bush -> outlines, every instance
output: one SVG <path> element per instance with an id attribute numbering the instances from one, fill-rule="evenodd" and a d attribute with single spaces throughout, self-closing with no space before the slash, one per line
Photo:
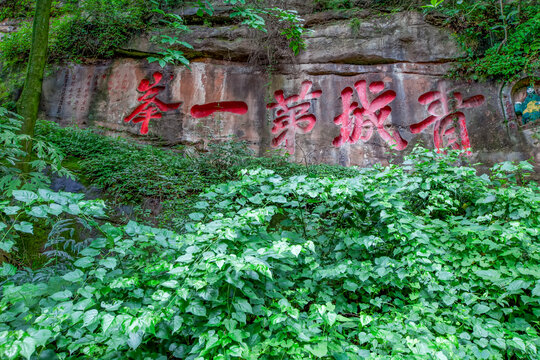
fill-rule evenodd
<path id="1" fill-rule="evenodd" d="M 0 196 L 10 196 L 12 191 L 17 189 L 30 190 L 34 190 L 41 187 L 47 187 L 50 183 L 50 179 L 44 174 L 44 170 L 48 168 L 54 172 L 61 176 L 71 176 L 71 173 L 61 166 L 63 158 L 63 154 L 56 148 L 46 141 L 39 137 L 31 138 L 27 135 L 21 134 L 22 120 L 20 116 L 0 107 Z M 24 142 L 32 142 L 32 152 L 31 157 L 24 149 Z M 28 172 L 21 171 L 21 167 L 26 162 L 28 167 Z"/>
<path id="2" fill-rule="evenodd" d="M 453 166 L 461 160 L 455 151 L 446 156 L 418 148 L 403 166 L 368 168 L 352 179 L 320 178 L 305 175 L 283 178 L 269 170 L 245 171 L 240 180 L 212 187 L 201 196 L 184 235 L 131 223 L 124 226 L 101 225 L 102 236 L 91 243 L 69 269 L 57 271 L 44 281 L 33 281 L 24 274 L 10 278 L 3 286 L 0 301 L 0 352 L 6 360 L 20 357 L 125 359 L 307 359 L 412 358 L 467 359 L 538 359 L 540 303 L 540 188 L 525 179 L 531 165 L 504 163 L 495 167 L 491 176 L 477 176 L 473 168 Z"/>
<path id="3" fill-rule="evenodd" d="M 532 76 L 540 67 L 540 41 L 537 35 L 540 30 L 540 2 L 533 0 L 511 1 L 503 2 L 488 0 L 467 0 L 458 2 L 445 2 L 435 7 L 446 16 L 446 24 L 455 31 L 458 38 L 467 54 L 466 58 L 462 59 L 451 76 L 467 77 L 477 80 L 496 80 L 511 81 L 522 76 Z M 500 3 L 504 3 L 503 12 L 500 7 Z"/>
<path id="4" fill-rule="evenodd" d="M 123 45 L 135 34 L 144 32 L 147 28 L 147 24 L 144 19 L 148 17 L 150 10 L 143 0 L 92 0 L 85 1 L 75 14 L 72 20 L 63 24 L 56 33 L 56 40 L 51 49 L 51 60 L 58 60 L 88 58 L 109 58 L 113 57 L 115 49 Z"/>
<path id="5" fill-rule="evenodd" d="M 176 229 L 180 231 L 185 223 L 189 209 L 196 196 L 210 186 L 239 178 L 239 171 L 244 168 L 253 169 L 263 166 L 272 169 L 286 177 L 308 172 L 320 176 L 353 176 L 358 172 L 354 169 L 328 165 L 304 166 L 290 163 L 284 157 L 276 156 L 255 158 L 245 143 L 235 141 L 215 144 L 210 144 L 208 152 L 190 154 L 140 145 L 134 142 L 118 138 L 114 139 L 94 133 L 89 130 L 82 130 L 74 128 L 62 128 L 52 122 L 42 122 L 38 124 L 37 133 L 60 148 L 62 152 L 74 162 L 80 174 L 90 182 L 106 190 L 109 197 L 116 202 L 126 202 L 140 204 L 146 199 L 156 200 L 164 208 L 158 223 L 170 225 L 172 220 L 177 225 Z M 148 217 L 144 214 L 138 219 L 150 224 Z"/>
<path id="6" fill-rule="evenodd" d="M 20 266 L 34 266 L 47 260 L 41 253 L 43 246 L 49 247 L 55 245 L 66 231 L 75 231 L 72 222 L 81 220 L 77 217 L 68 219 L 65 214 L 78 215 L 83 204 L 81 195 L 63 194 L 50 195 L 49 191 L 43 189 L 48 188 L 51 182 L 48 174 L 55 173 L 60 176 L 72 176 L 70 172 L 61 166 L 63 156 L 55 147 L 38 137 L 32 139 L 26 135 L 20 134 L 22 122 L 18 116 L 0 107 L 0 263 L 7 260 Z M 29 155 L 25 150 L 25 144 L 28 140 L 32 142 L 33 153 Z M 59 254 L 68 255 L 63 248 L 55 253 Z M 15 205 L 14 200 L 27 205 Z M 50 229 L 55 230 L 55 236 L 51 236 Z"/>
<path id="7" fill-rule="evenodd" d="M 82 2 L 79 7 L 69 7 L 70 11 L 65 10 L 67 14 L 51 18 L 51 25 L 49 35 L 49 61 L 78 60 L 89 58 L 109 58 L 113 57 L 115 49 L 122 45 L 135 34 L 143 32 L 147 29 L 150 10 L 143 0 L 92 0 Z M 26 19 L 21 25 L 17 31 L 5 36 L 0 45 L 0 59 L 9 67 L 14 64 L 25 63 L 29 55 L 31 45 L 32 25 L 30 21 Z"/>
<path id="8" fill-rule="evenodd" d="M 19 19 L 24 18 L 31 17 L 35 8 L 33 0 L 2 0 L 0 3 L 0 21 L 7 19 Z"/>

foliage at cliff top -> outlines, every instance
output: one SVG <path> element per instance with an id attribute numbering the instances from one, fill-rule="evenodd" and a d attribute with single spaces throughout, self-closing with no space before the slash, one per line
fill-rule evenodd
<path id="1" fill-rule="evenodd" d="M 134 35 L 152 29 L 166 27 L 175 29 L 176 33 L 173 37 L 168 33 L 157 37 L 155 41 L 162 45 L 162 50 L 150 57 L 148 61 L 157 61 L 163 66 L 170 63 L 190 64 L 185 51 L 192 45 L 178 39 L 178 34 L 189 31 L 189 23 L 201 23 L 211 27 L 213 21 L 241 24 L 263 31 L 272 28 L 268 36 L 277 37 L 289 45 L 292 52 L 297 53 L 305 46 L 303 36 L 306 32 L 301 18 L 293 11 L 277 7 L 270 1 L 224 0 L 224 4 L 233 5 L 235 9 L 228 19 L 215 15 L 212 3 L 205 0 L 190 2 L 179 0 L 144 1 L 140 0 L 86 0 L 55 2 L 53 6 L 50 42 L 50 61 L 86 61 L 117 56 L 116 51 Z M 456 68 L 453 75 L 475 79 L 487 79 L 512 80 L 523 74 L 531 75 L 540 71 L 540 41 L 537 35 L 540 31 L 540 3 L 535 0 L 505 1 L 495 0 L 435 0 L 431 1 L 377 0 L 317 0 L 313 2 L 315 11 L 331 9 L 349 11 L 372 8 L 383 12 L 409 10 L 420 11 L 432 15 L 454 32 L 466 50 L 467 56 Z M 24 23 L 18 31 L 4 38 L 0 45 L 0 60 L 10 68 L 25 62 L 30 50 L 31 26 Z M 29 19 L 32 15 L 33 1 L 18 1 L 8 0 L 0 12 L 0 19 L 11 18 Z M 180 6 L 196 6 L 198 10 L 195 16 L 181 17 L 171 10 Z M 0 88 L 0 102 L 6 96 Z M 351 24 L 360 19 L 353 18 Z"/>
<path id="2" fill-rule="evenodd" d="M 175 30 L 175 36 L 189 31 L 189 24 L 184 17 L 177 14 L 178 8 L 185 7 L 197 10 L 195 15 L 190 16 L 192 22 L 210 21 L 215 14 L 214 3 L 204 0 L 190 2 L 178 0 L 169 1 L 121 0 L 86 0 L 80 1 L 55 2 L 53 6 L 49 44 L 51 61 L 99 59 L 114 57 L 117 49 L 123 45 L 134 35 L 152 29 L 167 27 Z M 293 11 L 276 7 L 270 2 L 238 0 L 223 0 L 217 4 L 231 6 L 230 23 L 245 25 L 263 32 L 267 31 L 267 20 L 275 18 L 280 30 L 277 35 L 286 39 L 295 54 L 304 46 L 302 36 L 305 31 L 302 24 L 302 19 Z M 0 11 L 0 20 L 11 17 L 23 19 L 23 23 L 19 30 L 7 36 L 0 44 L 0 59 L 7 64 L 15 64 L 26 61 L 30 50 L 31 25 L 28 21 L 33 16 L 34 2 L 23 1 L 11 4 Z M 159 59 L 166 59 L 166 63 L 177 61 L 184 64 L 188 63 L 179 49 L 191 48 L 189 44 L 168 35 L 154 41 L 166 45 Z"/>
<path id="3" fill-rule="evenodd" d="M 5 359 L 173 359 L 398 359 L 419 358 L 448 359 L 538 359 L 540 344 L 540 187 L 527 179 L 532 165 L 505 163 L 494 166 L 490 175 L 479 176 L 473 168 L 459 165 L 467 160 L 454 150 L 442 155 L 417 147 L 403 165 L 360 170 L 354 178 L 303 175 L 284 178 L 269 170 L 244 170 L 238 180 L 215 185 L 206 190 L 194 205 L 183 234 L 130 222 L 123 226 L 104 224 L 103 202 L 83 200 L 80 195 L 38 190 L 14 190 L 0 200 L 0 247 L 6 256 L 17 257 L 19 239 L 50 229 L 45 250 L 51 255 L 51 264 L 35 271 L 4 262 L 0 268 L 0 358 Z M 81 242 L 75 241 L 66 221 L 79 221 L 94 231 Z"/>
<path id="4" fill-rule="evenodd" d="M 475 79 L 485 79 L 509 81 L 524 76 L 537 74 L 540 70 L 540 6 L 540 2 L 534 0 L 512 1 L 484 0 L 466 1 L 443 1 L 437 9 L 447 16 L 446 23 L 455 31 L 467 52 L 467 56 L 456 69 L 456 75 L 463 77 L 469 77 Z"/>

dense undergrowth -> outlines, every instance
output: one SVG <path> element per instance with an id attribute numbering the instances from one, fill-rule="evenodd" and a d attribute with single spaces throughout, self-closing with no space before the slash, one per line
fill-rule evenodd
<path id="1" fill-rule="evenodd" d="M 103 200 L 86 201 L 79 194 L 57 193 L 29 184 L 25 190 L 10 189 L 0 192 L 0 355 L 2 359 L 281 359 L 538 359 L 540 343 L 540 188 L 528 179 L 530 163 L 503 163 L 495 166 L 489 175 L 479 176 L 473 168 L 462 166 L 462 154 L 451 150 L 445 155 L 416 147 L 402 165 L 343 171 L 341 178 L 327 168 L 315 174 L 294 166 L 277 166 L 283 177 L 272 170 L 253 169 L 211 180 L 193 205 L 177 203 L 179 213 L 190 211 L 183 233 L 141 225 L 131 221 L 124 225 L 106 224 Z M 139 176 L 149 176 L 160 167 L 186 182 L 190 176 L 204 176 L 196 171 L 181 173 L 185 165 L 197 166 L 197 161 L 164 151 L 159 154 L 152 149 L 74 129 L 61 129 L 43 123 L 41 130 L 72 156 L 84 158 L 81 168 L 95 180 L 115 176 L 116 184 L 131 181 Z M 13 262 L 21 251 L 21 240 L 48 238 L 43 250 L 51 260 L 41 268 L 32 269 Z M 0 151 L 13 157 L 21 154 L 20 140 L 14 132 L 18 122 L 3 111 Z M 7 161 L 0 170 L 2 178 L 18 174 Z M 76 240 L 74 223 L 85 225 L 88 235 Z M 139 196 L 145 196 L 142 182 L 117 194 L 139 190 Z M 186 196 L 169 186 L 166 196 Z M 102 162 L 107 175 L 100 174 L 96 161 Z M 208 172 L 220 169 L 208 161 Z M 151 172 L 127 174 L 127 170 Z"/>
<path id="2" fill-rule="evenodd" d="M 540 192 L 536 184 L 517 185 L 524 179 L 517 167 L 508 163 L 497 166 L 491 176 L 477 176 L 474 169 L 452 166 L 459 159 L 456 153 L 443 156 L 418 148 L 404 165 L 366 169 L 354 178 L 342 179 L 302 175 L 285 179 L 269 170 L 244 171 L 240 180 L 210 187 L 201 197 L 185 235 L 130 223 L 124 226 L 96 225 L 101 233 L 75 259 L 32 272 L 5 267 L 0 306 L 0 351 L 4 358 L 42 358 L 219 359 L 412 358 L 461 359 L 534 359 L 538 357 L 540 302 L 539 244 Z M 43 191 L 14 193 L 13 205 L 29 216 L 41 210 L 53 219 L 52 209 L 80 209 L 79 199 Z M 11 232 L 24 230 L 12 216 Z M 1 204 L 2 211 L 15 212 Z M 522 172 L 530 167 L 521 163 Z"/>
<path id="3" fill-rule="evenodd" d="M 322 164 L 305 166 L 288 162 L 286 158 L 274 154 L 267 157 L 257 158 L 244 142 L 232 142 L 210 144 L 207 152 L 194 154 L 179 149 L 175 151 L 140 145 L 134 142 L 119 138 L 114 139 L 91 131 L 74 128 L 63 128 L 51 122 L 43 122 L 38 125 L 37 132 L 45 140 L 57 146 L 68 159 L 68 166 L 93 184 L 105 190 L 108 197 L 116 203 L 130 203 L 136 205 L 138 220 L 148 223 L 175 226 L 176 231 L 182 231 L 184 223 L 188 214 L 181 211 L 194 203 L 196 196 L 210 186 L 239 178 L 239 171 L 243 169 L 270 168 L 285 177 L 307 173 L 319 176 L 349 177 L 357 174 L 355 169 Z M 152 200 L 160 206 L 162 212 L 150 222 L 140 205 L 146 200 Z"/>

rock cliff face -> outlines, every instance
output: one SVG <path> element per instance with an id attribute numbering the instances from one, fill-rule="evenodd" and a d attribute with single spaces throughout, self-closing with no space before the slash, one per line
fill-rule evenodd
<path id="1" fill-rule="evenodd" d="M 260 156 L 273 148 L 290 153 L 295 161 L 321 162 L 366 166 L 400 157 L 418 143 L 443 150 L 447 146 L 469 150 L 472 160 L 490 164 L 496 161 L 534 159 L 540 162 L 540 146 L 534 137 L 535 127 L 521 128 L 512 110 L 514 90 L 510 84 L 504 88 L 494 83 L 473 83 L 444 78 L 450 65 L 463 54 L 450 34 L 426 22 L 421 14 L 409 12 L 376 16 L 367 12 L 358 14 L 353 22 L 340 12 L 306 15 L 307 23 L 313 31 L 308 37 L 306 50 L 294 59 L 281 57 L 280 65 L 269 74 L 260 66 L 249 64 L 250 56 L 259 50 L 261 45 L 251 32 L 243 28 L 227 26 L 210 28 L 199 26 L 186 38 L 195 48 L 187 55 L 193 59 L 191 70 L 184 67 L 161 68 L 142 59 L 119 59 L 92 65 L 73 65 L 59 69 L 44 82 L 42 116 L 66 124 L 101 126 L 110 133 L 163 144 L 184 144 L 201 146 L 210 141 L 220 141 L 235 137 L 248 141 Z M 157 51 L 148 34 L 126 44 L 124 52 L 150 53 Z"/>

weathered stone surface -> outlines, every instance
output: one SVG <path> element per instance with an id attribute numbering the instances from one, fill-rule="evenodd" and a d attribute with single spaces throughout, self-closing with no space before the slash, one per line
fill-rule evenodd
<path id="1" fill-rule="evenodd" d="M 216 27 L 196 26 L 190 26 L 191 32 L 178 36 L 180 40 L 190 43 L 194 49 L 178 48 L 185 52 L 188 59 L 201 58 L 208 58 L 219 59 L 229 61 L 246 61 L 253 52 L 256 45 L 252 38 L 251 32 L 247 27 L 229 26 Z M 151 40 L 161 34 L 165 35 L 174 36 L 172 32 L 168 31 L 160 32 L 156 31 L 132 39 L 131 41 L 122 48 L 124 50 L 141 52 L 150 54 L 159 52 L 161 45 Z"/>
<path id="2" fill-rule="evenodd" d="M 313 64 L 283 66 L 276 74 L 270 77 L 251 66 L 221 62 L 193 62 L 190 70 L 182 67 L 161 68 L 156 65 L 140 61 L 122 59 L 98 65 L 85 66 L 77 65 L 59 70 L 45 81 L 42 105 L 42 116 L 67 124 L 102 126 L 111 134 L 131 137 L 148 142 L 202 146 L 204 142 L 226 140 L 233 136 L 248 141 L 260 156 L 273 148 L 288 149 L 295 161 L 313 163 L 321 162 L 365 166 L 400 158 L 418 143 L 435 148 L 436 129 L 441 131 L 438 138 L 443 146 L 456 139 L 458 144 L 465 144 L 466 133 L 472 150 L 470 159 L 488 164 L 505 160 L 540 159 L 540 149 L 530 129 L 510 128 L 504 119 L 498 85 L 445 80 L 441 77 L 448 71 L 449 64 L 433 64 L 404 63 L 376 65 Z M 360 115 L 349 114 L 351 137 L 357 121 L 361 121 L 357 141 L 335 144 L 343 126 L 334 120 L 344 111 L 343 106 L 362 102 L 359 81 L 366 81 L 370 91 L 365 92 L 367 105 L 351 105 Z M 125 122 L 130 116 L 135 121 L 137 113 L 144 118 L 144 111 L 135 112 L 142 103 L 155 110 L 149 113 L 148 134 L 141 134 L 141 123 Z M 461 112 L 466 128 L 450 120 L 447 127 L 439 126 L 444 115 L 453 114 L 458 118 Z M 420 130 L 417 125 L 434 113 L 438 119 Z M 281 112 L 266 107 L 280 99 L 280 93 L 275 91 L 283 91 Z M 155 85 L 153 77 L 157 73 L 162 75 L 153 98 L 148 89 Z M 289 143 L 277 141 L 285 128 L 291 131 L 284 136 Z M 369 120 L 382 117 L 384 121 L 378 128 Z M 274 121 L 277 117 L 289 114 L 293 116 L 282 121 Z M 389 145 L 400 141 L 401 149 L 392 149 Z M 349 102 L 345 101 L 348 87 L 353 97 Z M 380 113 L 385 111 L 391 111 L 386 121 Z M 156 98 L 162 103 L 162 110 L 155 107 Z M 288 97 L 299 95 L 295 101 L 287 102 Z M 437 95 L 444 105 L 437 104 Z M 373 100 L 380 95 L 384 101 Z M 423 94 L 423 104 L 418 101 Z M 237 104 L 242 102 L 247 109 Z"/>
<path id="3" fill-rule="evenodd" d="M 380 15 L 376 16 L 365 14 L 356 18 L 356 24 L 349 20 L 339 21 L 332 25 L 324 24 L 312 27 L 313 33 L 308 35 L 307 44 L 307 49 L 300 54 L 299 63 L 334 63 L 367 64 L 402 62 L 443 62 L 454 60 L 463 55 L 454 39 L 452 39 L 449 33 L 425 22 L 421 14 L 414 12 L 404 12 L 388 15 Z"/>
<path id="4" fill-rule="evenodd" d="M 457 44 L 450 34 L 441 28 L 428 24 L 418 12 L 406 12 L 387 15 L 376 15 L 367 11 L 356 13 L 354 23 L 352 19 L 331 21 L 336 18 L 351 17 L 347 13 L 333 12 L 321 13 L 326 16 L 325 22 L 318 14 L 308 17 L 312 32 L 307 36 L 306 47 L 293 61 L 302 64 L 325 63 L 368 64 L 407 62 L 423 63 L 452 61 L 463 55 Z M 192 32 L 178 37 L 194 46 L 194 50 L 182 48 L 190 59 L 203 57 L 231 61 L 246 61 L 251 55 L 260 51 L 261 42 L 257 38 L 256 31 L 236 26 L 209 27 L 201 26 L 192 26 Z M 159 33 L 155 32 L 134 39 L 124 47 L 129 50 L 147 53 L 155 53 L 159 51 L 159 46 L 149 41 Z M 281 62 L 287 62 L 291 59 L 285 58 Z"/>

